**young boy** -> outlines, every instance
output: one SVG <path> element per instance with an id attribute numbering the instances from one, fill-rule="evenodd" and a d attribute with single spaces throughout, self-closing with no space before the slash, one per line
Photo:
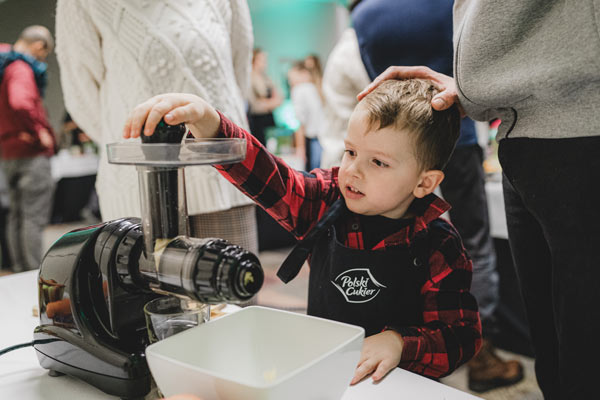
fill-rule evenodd
<path id="1" fill-rule="evenodd" d="M 316 169 L 308 173 L 294 171 L 280 159 L 270 154 L 252 136 L 235 125 L 197 96 L 182 94 L 168 94 L 155 97 L 135 108 L 124 129 L 124 137 L 138 137 L 145 122 L 145 134 L 150 135 L 161 118 L 171 125 L 185 122 L 195 137 L 216 137 L 243 138 L 247 140 L 247 158 L 240 163 L 216 167 L 224 176 L 263 207 L 286 228 L 302 240 L 281 268 L 278 275 L 286 281 L 293 278 L 300 268 L 306 254 L 310 253 L 308 314 L 364 326 L 367 335 L 352 384 L 371 374 L 376 382 L 397 366 L 434 378 L 447 375 L 474 355 L 481 345 L 481 327 L 475 299 L 469 292 L 472 268 L 471 263 L 454 228 L 440 217 L 450 206 L 432 193 L 443 178 L 442 168 L 450 156 L 459 134 L 459 111 L 455 108 L 441 112 L 431 110 L 431 99 L 438 92 L 428 80 L 385 81 L 358 104 L 350 119 L 341 167 L 328 170 Z"/>

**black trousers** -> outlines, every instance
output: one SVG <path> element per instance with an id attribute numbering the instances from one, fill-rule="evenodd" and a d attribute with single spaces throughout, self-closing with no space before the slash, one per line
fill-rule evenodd
<path id="1" fill-rule="evenodd" d="M 536 139 L 518 138 L 501 140 L 499 147 L 499 156 L 504 174 L 503 186 L 510 244 L 529 323 L 536 359 L 535 369 L 539 385 L 546 399 L 585 399 L 598 398 L 597 380 L 600 369 L 600 218 L 600 136 L 568 139 Z"/>

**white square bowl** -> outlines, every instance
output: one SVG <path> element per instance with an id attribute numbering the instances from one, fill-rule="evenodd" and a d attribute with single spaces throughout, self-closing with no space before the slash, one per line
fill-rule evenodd
<path id="1" fill-rule="evenodd" d="M 361 327 L 305 315 L 256 306 L 252 306 L 183 332 L 151 345 L 146 350 L 147 359 L 152 374 L 161 392 L 166 396 L 184 393 L 196 394 L 204 400 L 281 400 L 340 399 L 350 382 L 359 359 L 365 330 Z"/>

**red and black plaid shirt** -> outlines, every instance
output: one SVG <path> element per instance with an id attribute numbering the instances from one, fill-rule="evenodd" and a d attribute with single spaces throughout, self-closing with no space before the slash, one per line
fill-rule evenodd
<path id="1" fill-rule="evenodd" d="M 404 343 L 400 367 L 421 374 L 433 377 L 440 377 L 450 373 L 473 356 L 481 345 L 481 326 L 476 301 L 469 291 L 471 282 L 472 264 L 456 231 L 452 230 L 435 240 L 436 248 L 429 249 L 429 278 L 421 289 L 423 324 L 418 326 L 390 327 L 402 335 Z M 252 136 L 221 115 L 220 135 L 229 138 L 244 138 L 247 142 L 247 152 L 245 160 L 236 164 L 217 166 L 221 174 L 261 206 L 284 227 L 300 239 L 304 237 L 340 195 L 337 178 L 338 169 L 316 169 L 308 173 L 292 169 L 281 159 L 271 154 Z M 449 209 L 449 205 L 433 194 L 421 200 L 412 210 L 418 212 L 413 224 L 389 236 L 374 246 L 372 250 L 383 250 L 391 246 L 408 246 L 417 233 L 427 228 L 429 223 Z M 352 213 L 344 225 L 348 227 L 342 235 L 345 239 L 345 245 L 352 248 L 365 249 L 361 231 L 349 227 L 360 223 L 358 215 Z"/>

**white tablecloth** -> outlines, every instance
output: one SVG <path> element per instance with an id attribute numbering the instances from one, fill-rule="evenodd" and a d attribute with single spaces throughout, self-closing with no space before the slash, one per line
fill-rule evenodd
<path id="1" fill-rule="evenodd" d="M 0 399 L 39 400 L 37 399 L 52 400 L 77 399 L 84 400 L 117 399 L 85 383 L 69 376 L 51 377 L 39 365 L 33 347 L 27 347 L 0 356 Z M 0 278 L 0 315 L 1 319 L 0 340 L 0 349 L 32 340 L 33 331 L 38 322 L 38 318 L 32 315 L 32 310 L 37 304 L 37 272 L 32 271 L 8 276 Z M 389 399 L 400 400 L 404 399 L 409 400 L 419 399 L 424 400 L 472 400 L 478 398 L 401 369 L 396 368 L 380 384 L 374 384 L 368 379 L 348 389 L 341 400 L 384 400 Z"/>
<path id="2" fill-rule="evenodd" d="M 99 156 L 95 154 L 89 154 L 73 155 L 67 150 L 61 150 L 60 152 L 51 158 L 52 176 L 55 181 L 58 181 L 63 178 L 72 178 L 92 175 L 96 175 L 99 162 Z"/>

